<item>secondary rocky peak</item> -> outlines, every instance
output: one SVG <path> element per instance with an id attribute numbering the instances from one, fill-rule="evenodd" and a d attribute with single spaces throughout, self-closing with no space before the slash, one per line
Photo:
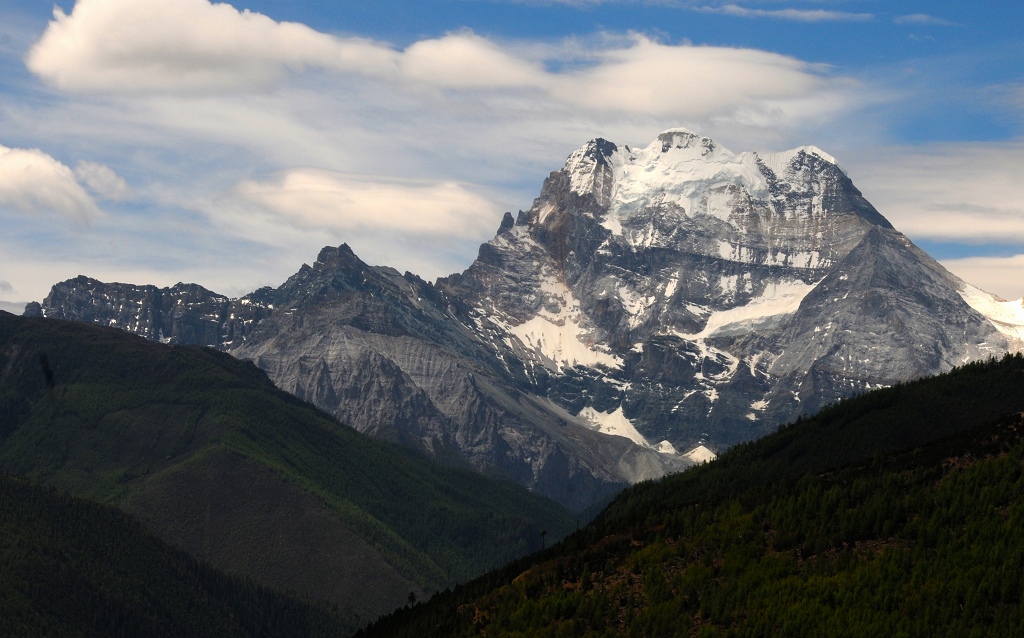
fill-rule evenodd
<path id="1" fill-rule="evenodd" d="M 581 166 L 588 166 L 591 164 L 595 164 L 599 166 L 607 166 L 610 157 L 617 152 L 618 148 L 616 144 L 602 138 L 596 138 L 589 141 L 571 154 L 567 159 L 566 166 L 566 170 L 570 172 L 574 172 Z"/>
<path id="2" fill-rule="evenodd" d="M 515 224 L 515 220 L 510 212 L 505 212 L 498 230 L 497 233 L 501 234 L 513 228 Z"/>
<path id="3" fill-rule="evenodd" d="M 600 206 L 607 205 L 611 186 L 614 181 L 614 159 L 619 150 L 616 144 L 597 137 L 575 151 L 568 157 L 562 173 L 569 178 L 571 193 L 580 196 L 593 196 Z M 545 215 L 538 215 L 538 221 L 543 222 Z"/>
<path id="4" fill-rule="evenodd" d="M 325 246 L 318 255 L 317 260 L 313 267 L 316 269 L 321 270 L 329 268 L 350 267 L 354 265 L 365 265 L 354 253 L 348 245 L 344 243 L 339 246 Z"/>
<path id="5" fill-rule="evenodd" d="M 368 289 L 379 289 L 382 285 L 389 286 L 378 269 L 367 264 L 357 257 L 347 244 L 336 246 L 324 246 L 312 266 L 305 266 L 287 280 L 275 293 L 276 304 L 296 308 L 338 301 Z"/>

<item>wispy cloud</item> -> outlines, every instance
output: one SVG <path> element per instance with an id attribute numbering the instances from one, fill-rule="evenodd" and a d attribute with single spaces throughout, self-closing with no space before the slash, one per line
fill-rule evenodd
<path id="1" fill-rule="evenodd" d="M 860 187 L 871 195 L 872 201 L 896 226 L 912 237 L 941 241 L 966 241 L 978 243 L 1024 243 L 1024 142 L 998 144 L 962 143 L 935 144 L 917 148 L 871 149 L 852 161 L 857 173 L 854 177 Z"/>
<path id="2" fill-rule="evenodd" d="M 264 15 L 205 0 L 79 0 L 69 15 L 55 6 L 51 23 L 25 59 L 28 68 L 52 85 L 64 91 L 171 92 L 221 92 L 262 87 L 278 82 L 289 70 L 300 70 L 312 66 L 383 74 L 396 72 L 396 54 L 390 48 L 366 39 L 333 37 L 297 23 L 277 22 Z"/>
<path id="3" fill-rule="evenodd" d="M 50 113 L 36 109 L 23 117 L 61 131 L 109 127 L 110 139 L 128 145 L 170 143 L 175 146 L 216 143 L 243 146 L 271 171 L 298 164 L 355 173 L 401 171 L 415 177 L 451 165 L 456 155 L 479 176 L 478 168 L 495 164 L 479 140 L 509 138 L 515 162 L 546 162 L 544 157 L 530 155 L 539 139 L 558 156 L 592 136 L 646 130 L 644 138 L 663 127 L 686 124 L 712 133 L 732 123 L 771 134 L 825 120 L 863 101 L 872 91 L 813 63 L 760 50 L 664 43 L 640 34 L 610 35 L 569 43 L 501 42 L 464 31 L 419 41 L 400 50 L 364 39 L 338 37 L 200 0 L 167 3 L 148 0 L 80 0 L 70 16 L 59 12 L 28 56 L 28 65 L 43 81 L 75 98 Z M 398 143 L 405 149 L 376 166 L 377 150 Z M 122 19 L 143 5 L 148 8 L 142 20 Z M 419 158 L 419 167 L 399 166 L 411 159 Z"/>
<path id="4" fill-rule="evenodd" d="M 80 0 L 70 16 L 55 8 L 54 19 L 27 57 L 28 68 L 51 85 L 65 92 L 120 94 L 229 94 L 281 85 L 292 74 L 315 68 L 336 74 L 333 83 L 350 82 L 352 74 L 388 83 L 400 91 L 524 91 L 579 108 L 692 118 L 736 108 L 757 108 L 758 103 L 780 110 L 777 102 L 827 94 L 836 87 L 821 69 L 794 58 L 750 49 L 663 44 L 640 34 L 609 40 L 585 51 L 546 47 L 510 46 L 465 31 L 415 42 L 401 51 L 367 39 L 334 37 L 298 24 L 278 22 L 259 14 L 201 0 L 182 0 L 172 3 L 155 0 Z M 838 19 L 839 13 L 779 10 L 766 13 L 802 19 Z M 725 12 L 752 12 L 727 4 Z M 551 61 L 562 70 L 548 71 Z"/>
<path id="5" fill-rule="evenodd" d="M 900 25 L 916 25 L 939 26 L 957 26 L 954 22 L 949 21 L 945 19 L 925 14 L 909 14 L 893 18 L 893 22 Z"/>
<path id="6" fill-rule="evenodd" d="M 855 13 L 831 10 L 787 8 L 781 9 L 760 9 L 744 7 L 734 4 L 728 4 L 720 6 L 707 5 L 692 7 L 697 11 L 720 14 L 745 18 L 766 18 L 805 22 L 830 22 L 869 21 L 874 19 L 874 14 L 868 13 Z"/>
<path id="7" fill-rule="evenodd" d="M 490 219 L 502 214 L 492 202 L 458 183 L 397 180 L 385 181 L 378 177 L 345 174 L 311 169 L 293 169 L 276 178 L 264 181 L 244 180 L 236 187 L 238 196 L 273 216 L 278 222 L 306 229 L 329 229 L 341 231 L 356 231 L 371 228 L 412 235 L 447 235 L 466 238 L 476 238 L 492 230 Z"/>
<path id="8" fill-rule="evenodd" d="M 94 162 L 82 160 L 78 162 L 74 170 L 75 175 L 79 181 L 100 198 L 115 201 L 127 200 L 132 195 L 132 191 L 124 179 L 115 173 L 110 167 Z"/>

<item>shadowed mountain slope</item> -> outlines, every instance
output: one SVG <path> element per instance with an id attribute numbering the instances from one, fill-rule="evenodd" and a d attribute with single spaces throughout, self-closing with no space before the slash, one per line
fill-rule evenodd
<path id="1" fill-rule="evenodd" d="M 874 392 L 843 402 L 755 442 L 734 447 L 709 464 L 625 491 L 589 526 L 557 545 L 417 606 L 382 619 L 359 636 L 689 636 L 828 635 L 1017 636 L 1024 625 L 1024 356 L 963 366 L 945 375 Z"/>
<path id="2" fill-rule="evenodd" d="M 278 388 L 255 365 L 206 348 L 161 345 L 117 330 L 70 322 L 26 318 L 0 313 L 0 468 L 126 510 L 164 540 L 220 568 L 311 599 L 328 599 L 366 619 L 405 603 L 410 592 L 425 593 L 465 579 L 539 547 L 545 529 L 551 538 L 563 536 L 574 524 L 564 509 L 515 485 L 487 479 L 474 472 L 439 466 L 406 450 L 369 439 Z"/>
<path id="3" fill-rule="evenodd" d="M 344 618 L 328 605 L 313 605 L 235 577 L 228 576 L 155 538 L 125 513 L 20 479 L 0 474 L 0 636 L 158 637 L 163 636 L 218 637 L 323 637 L 344 635 L 356 629 L 353 617 Z"/>

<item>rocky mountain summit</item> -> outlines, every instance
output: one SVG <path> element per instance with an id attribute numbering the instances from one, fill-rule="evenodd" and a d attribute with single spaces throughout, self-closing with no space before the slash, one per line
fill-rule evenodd
<path id="1" fill-rule="evenodd" d="M 115 325 L 150 338 L 215 346 L 258 363 L 278 385 L 366 432 L 422 450 L 440 459 L 518 481 L 571 507 L 584 508 L 629 483 L 681 469 L 737 442 L 759 437 L 783 423 L 859 391 L 945 371 L 958 364 L 1024 347 L 1024 306 L 995 298 L 957 279 L 903 236 L 864 198 L 832 157 L 811 146 L 780 153 L 732 153 L 707 138 L 679 128 L 664 133 L 643 150 L 595 139 L 570 155 L 563 169 L 550 173 L 531 209 L 504 217 L 496 234 L 466 271 L 429 284 L 412 274 L 363 264 L 347 246 L 328 248 L 281 286 L 231 301 L 192 284 L 167 289 L 96 282 L 82 277 L 57 284 L 36 312 L 49 316 Z"/>
<path id="2" fill-rule="evenodd" d="M 775 154 L 733 153 L 690 131 L 673 129 L 642 150 L 594 140 L 571 155 L 562 170 L 551 174 L 531 209 L 507 223 L 466 272 L 440 281 L 438 287 L 468 303 L 465 321 L 503 357 L 512 354 L 525 363 L 527 377 L 546 377 L 552 399 L 599 424 L 620 413 L 649 441 L 667 440 L 684 451 L 702 443 L 715 450 L 766 433 L 781 423 L 858 391 L 945 371 L 954 365 L 1021 347 L 1021 304 L 1003 304 L 957 279 L 905 238 L 863 197 L 833 158 L 813 146 Z M 985 317 L 1014 309 L 1015 316 L 1004 323 Z"/>

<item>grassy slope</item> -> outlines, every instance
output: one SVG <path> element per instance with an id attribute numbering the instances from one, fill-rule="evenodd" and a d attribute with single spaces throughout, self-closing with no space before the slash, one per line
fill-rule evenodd
<path id="1" fill-rule="evenodd" d="M 282 636 L 338 636 L 353 630 L 353 621 L 324 606 L 317 607 L 217 571 L 158 540 L 128 516 L 112 508 L 86 501 L 21 479 L 0 475 L 0 636 L 182 636 L 207 637 Z"/>
<path id="2" fill-rule="evenodd" d="M 624 492 L 592 525 L 553 548 L 380 621 L 366 636 L 758 636 L 762 635 L 909 636 L 1012 636 L 1024 633 L 1024 358 L 1019 356 L 997 362 L 970 365 L 942 377 L 911 383 L 852 399 L 758 441 L 730 450 L 714 463 Z"/>
<path id="3" fill-rule="evenodd" d="M 0 312 L 0 469 L 54 485 L 77 495 L 120 506 L 140 516 L 160 535 L 217 564 L 308 595 L 329 597 L 364 614 L 379 613 L 404 602 L 409 591 L 427 591 L 464 579 L 538 547 L 542 528 L 553 537 L 568 532 L 571 518 L 563 509 L 514 485 L 487 480 L 473 473 L 440 467 L 392 446 L 374 442 L 278 389 L 254 365 L 208 349 L 162 346 L 115 330 L 69 322 L 20 318 Z M 310 515 L 311 526 L 294 524 L 297 515 Z M 295 569 L 297 560 L 320 569 Z M 338 600 L 343 589 L 358 600 Z"/>

